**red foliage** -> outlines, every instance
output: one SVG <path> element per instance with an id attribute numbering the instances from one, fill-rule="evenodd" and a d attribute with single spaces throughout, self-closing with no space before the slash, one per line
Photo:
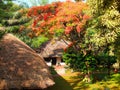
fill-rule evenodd
<path id="1" fill-rule="evenodd" d="M 38 6 L 30 8 L 28 12 L 28 16 L 34 18 L 34 20 L 32 26 L 33 27 L 38 28 L 37 31 L 42 30 L 42 33 L 44 33 L 48 32 L 52 34 L 53 34 L 57 31 L 56 30 L 64 29 L 64 33 L 61 35 L 67 34 L 69 36 L 70 33 L 78 31 L 77 32 L 77 33 L 81 33 L 84 29 L 84 25 L 86 24 L 86 21 L 90 19 L 90 16 L 83 13 L 83 10 L 87 9 L 88 7 L 85 3 L 79 2 L 70 2 L 72 0 L 67 0 L 68 2 L 58 2 L 50 4 L 48 4 L 44 6 Z M 33 30 L 35 31 L 34 28 Z"/>
<path id="2" fill-rule="evenodd" d="M 44 27 L 46 24 L 45 22 L 41 22 L 40 27 Z"/>
<path id="3" fill-rule="evenodd" d="M 37 23 L 37 20 L 34 20 L 32 26 L 33 27 L 35 27 Z"/>
<path id="4" fill-rule="evenodd" d="M 43 17 L 45 21 L 48 19 L 48 14 L 46 12 Z"/>
<path id="5" fill-rule="evenodd" d="M 65 28 L 65 34 L 69 34 L 73 29 L 73 27 L 71 26 L 69 26 Z"/>
<path id="6" fill-rule="evenodd" d="M 83 20 L 87 20 L 90 19 L 90 16 L 89 16 L 85 14 L 83 16 Z"/>
<path id="7" fill-rule="evenodd" d="M 76 27 L 77 32 L 80 33 L 81 29 L 79 25 Z"/>

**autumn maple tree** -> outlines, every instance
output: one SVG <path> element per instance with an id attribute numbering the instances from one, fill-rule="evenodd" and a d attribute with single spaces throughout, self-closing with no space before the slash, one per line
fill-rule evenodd
<path id="1" fill-rule="evenodd" d="M 33 18 L 33 22 L 31 26 L 32 29 L 34 33 L 32 33 L 32 35 L 39 36 L 41 34 L 43 34 L 49 36 L 57 36 L 65 38 L 70 41 L 75 43 L 75 44 L 81 41 L 81 40 L 77 39 L 80 38 L 83 36 L 85 30 L 84 26 L 85 26 L 87 21 L 90 17 L 89 15 L 85 14 L 84 10 L 87 9 L 88 9 L 88 7 L 85 3 L 79 2 L 72 2 L 69 1 L 65 2 L 57 2 L 50 4 L 48 4 L 44 6 L 37 6 L 30 8 L 28 13 L 28 17 L 32 17 Z M 77 46 L 73 47 L 76 48 L 76 47 Z"/>

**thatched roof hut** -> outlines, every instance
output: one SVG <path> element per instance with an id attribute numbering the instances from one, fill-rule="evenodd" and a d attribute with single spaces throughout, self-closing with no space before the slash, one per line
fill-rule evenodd
<path id="1" fill-rule="evenodd" d="M 40 50 L 41 51 L 39 51 L 42 56 L 45 57 L 61 57 L 64 51 L 64 49 L 68 47 L 69 42 L 68 41 L 60 40 L 52 40 L 50 41 L 49 41 L 45 43 L 42 45 L 41 44 Z"/>
<path id="2" fill-rule="evenodd" d="M 45 58 L 56 58 L 56 65 L 60 64 L 61 63 L 62 55 L 64 51 L 64 49 L 68 47 L 68 43 L 69 44 L 71 43 L 69 41 L 65 41 L 61 39 L 61 40 L 60 40 L 55 39 L 51 40 L 47 42 L 42 45 L 41 46 L 40 48 L 36 50 L 37 52 Z"/>
<path id="3" fill-rule="evenodd" d="M 3 37 L 0 41 L 0 89 L 43 89 L 49 87 L 47 86 L 52 86 L 54 83 L 50 73 L 47 66 L 42 57 L 35 53 L 35 51 L 31 49 L 31 48 L 11 34 L 7 34 L 3 36 Z"/>

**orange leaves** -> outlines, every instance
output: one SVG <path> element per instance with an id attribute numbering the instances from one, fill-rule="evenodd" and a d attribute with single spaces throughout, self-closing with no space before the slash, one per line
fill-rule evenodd
<path id="1" fill-rule="evenodd" d="M 83 20 L 87 20 L 90 19 L 90 16 L 89 16 L 85 14 L 83 16 Z"/>
<path id="2" fill-rule="evenodd" d="M 54 32 L 55 26 L 54 26 L 50 28 L 49 32 L 50 34 L 54 34 Z"/>
<path id="3" fill-rule="evenodd" d="M 43 16 L 43 19 L 46 21 L 48 19 L 49 13 L 47 14 L 46 12 Z"/>
<path id="4" fill-rule="evenodd" d="M 39 36 L 43 31 L 43 29 L 39 27 L 32 27 L 32 32 L 31 32 L 27 35 L 32 38 L 35 36 Z"/>
<path id="5" fill-rule="evenodd" d="M 77 24 L 76 29 L 79 34 L 82 30 L 84 25 L 85 24 L 81 22 Z"/>
<path id="6" fill-rule="evenodd" d="M 52 13 L 55 14 L 56 12 L 55 11 L 58 6 L 61 5 L 61 2 L 55 2 L 57 3 L 49 4 L 48 4 L 44 6 L 35 6 L 29 9 L 28 14 L 28 16 L 33 17 L 35 17 L 36 15 L 36 17 L 43 13 Z M 49 15 L 50 15 L 51 14 L 49 14 Z"/>
<path id="7" fill-rule="evenodd" d="M 84 14 L 83 10 L 87 9 L 88 7 L 85 3 L 79 2 L 70 2 L 70 0 L 67 1 L 69 2 L 57 2 L 43 6 L 39 6 L 33 7 L 29 9 L 28 16 L 32 17 L 34 20 L 33 25 L 32 23 L 33 30 L 33 32 L 34 30 L 37 35 L 39 34 L 37 32 L 41 33 L 41 29 L 44 34 L 48 33 L 48 32 L 53 35 L 58 30 L 64 30 L 64 33 L 68 35 L 68 37 L 71 32 L 72 34 L 72 31 L 76 34 L 76 31 L 77 31 L 77 33 L 79 33 L 83 30 L 84 26 L 86 23 L 86 21 L 91 17 L 89 16 L 85 14 Z M 75 31 L 76 29 L 75 33 L 74 31 L 74 29 Z"/>
<path id="8" fill-rule="evenodd" d="M 76 27 L 77 32 L 80 33 L 81 29 L 79 25 Z"/>
<path id="9" fill-rule="evenodd" d="M 39 16 L 38 10 L 40 13 L 39 8 L 41 7 L 33 7 L 31 8 L 30 8 L 27 14 L 29 17 Z"/>
<path id="10" fill-rule="evenodd" d="M 65 28 L 65 34 L 69 34 L 73 29 L 73 27 L 71 26 L 69 26 Z"/>
<path id="11" fill-rule="evenodd" d="M 41 22 L 40 25 L 40 27 L 44 27 L 46 24 L 46 22 Z"/>
<path id="12" fill-rule="evenodd" d="M 34 20 L 32 26 L 33 27 L 35 27 L 37 23 L 37 20 Z"/>
<path id="13" fill-rule="evenodd" d="M 68 15 L 77 15 L 81 13 L 83 9 L 87 9 L 88 6 L 84 3 L 80 2 L 75 2 L 77 3 L 73 2 L 63 2 L 61 6 L 59 7 L 58 8 L 59 11 L 57 15 L 59 16 Z"/>

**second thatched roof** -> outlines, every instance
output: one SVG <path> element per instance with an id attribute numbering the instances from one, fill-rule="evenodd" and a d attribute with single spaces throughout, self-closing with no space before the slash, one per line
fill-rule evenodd
<path id="1" fill-rule="evenodd" d="M 47 57 L 61 57 L 64 51 L 64 49 L 68 47 L 68 44 L 71 42 L 65 41 L 61 39 L 62 40 L 51 40 L 47 42 L 42 45 L 41 46 L 38 50 L 37 48 L 36 51 L 41 55 L 46 58 Z"/>
<path id="2" fill-rule="evenodd" d="M 48 87 L 54 85 L 54 82 L 50 73 L 48 67 L 44 61 L 43 58 L 38 55 L 28 46 L 20 40 L 11 34 L 7 34 L 3 36 L 3 37 L 0 41 L 0 89 L 34 89 L 43 89 Z"/>

